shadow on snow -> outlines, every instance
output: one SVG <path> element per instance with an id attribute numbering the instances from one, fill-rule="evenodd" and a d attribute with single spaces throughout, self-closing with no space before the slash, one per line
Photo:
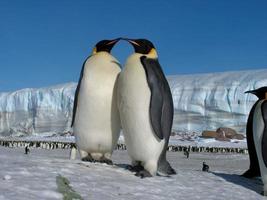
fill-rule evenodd
<path id="1" fill-rule="evenodd" d="M 243 187 L 256 192 L 259 194 L 261 194 L 262 193 L 263 185 L 261 180 L 259 179 L 249 179 L 236 174 L 227 174 L 225 173 L 211 172 L 215 175 L 220 177 L 229 182 L 233 183 L 237 185 L 243 186 Z"/>

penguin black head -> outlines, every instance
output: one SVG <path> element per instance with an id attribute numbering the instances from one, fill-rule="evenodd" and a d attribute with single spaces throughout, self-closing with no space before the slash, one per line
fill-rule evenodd
<path id="1" fill-rule="evenodd" d="M 246 91 L 245 93 L 250 93 L 255 95 L 260 99 L 265 99 L 267 95 L 267 87 L 265 86 L 266 87 L 262 87 L 255 90 Z"/>
<path id="2" fill-rule="evenodd" d="M 132 44 L 133 48 L 134 46 L 135 53 L 138 53 L 146 55 L 149 57 L 154 58 L 158 58 L 157 53 L 154 46 L 152 42 L 146 39 L 134 39 L 122 38 L 122 39 L 127 41 Z"/>
<path id="3" fill-rule="evenodd" d="M 116 38 L 118 39 L 110 40 L 102 40 L 100 41 L 96 44 L 94 49 L 93 50 L 93 54 L 95 54 L 99 52 L 104 51 L 110 53 L 110 52 L 113 47 L 120 39 L 121 38 Z"/>

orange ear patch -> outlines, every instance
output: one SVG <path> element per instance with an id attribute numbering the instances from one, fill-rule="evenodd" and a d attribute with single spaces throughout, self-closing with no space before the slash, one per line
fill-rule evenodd
<path id="1" fill-rule="evenodd" d="M 92 56 L 93 55 L 97 53 L 97 48 L 95 46 L 92 52 Z"/>
<path id="2" fill-rule="evenodd" d="M 147 57 L 152 58 L 158 58 L 157 52 L 155 48 L 152 48 L 148 54 L 147 53 Z"/>

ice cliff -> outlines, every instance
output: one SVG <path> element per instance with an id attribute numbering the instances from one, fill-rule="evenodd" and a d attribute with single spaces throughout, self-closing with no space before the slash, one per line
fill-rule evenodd
<path id="1" fill-rule="evenodd" d="M 263 86 L 267 86 L 267 70 L 242 71 L 202 74 L 169 76 L 168 79 L 173 96 L 175 110 L 173 130 L 180 131 L 200 132 L 203 130 L 212 130 L 222 126 L 231 127 L 244 134 L 247 117 L 250 110 L 257 98 L 250 94 L 244 94 L 245 91 L 255 89 Z M 76 83 L 68 83 L 51 87 L 36 89 L 25 89 L 8 93 L 0 93 L 0 135 L 33 134 L 59 133 L 71 131 L 70 127 L 74 94 L 76 87 Z"/>
<path id="2" fill-rule="evenodd" d="M 175 110 L 174 122 L 173 129 L 176 130 L 201 132 L 203 130 L 212 130 L 222 126 L 231 127 L 244 134 L 248 114 L 252 106 L 257 99 L 254 95 L 248 94 L 244 94 L 245 91 L 255 89 L 263 86 L 267 86 L 267 70 L 242 71 L 228 72 L 204 74 L 192 75 L 180 75 L 167 77 L 172 91 Z"/>
<path id="3" fill-rule="evenodd" d="M 71 122 L 74 93 L 76 88 L 76 83 L 69 83 L 51 87 L 36 89 L 23 89 L 18 91 L 7 93 L 0 93 L 0 135 L 15 135 L 41 133 L 39 134 L 54 133 L 60 133 L 69 131 Z"/>

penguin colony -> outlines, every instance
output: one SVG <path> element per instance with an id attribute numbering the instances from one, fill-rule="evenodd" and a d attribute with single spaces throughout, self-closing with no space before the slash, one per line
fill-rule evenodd
<path id="1" fill-rule="evenodd" d="M 34 148 L 49 149 L 65 149 L 76 148 L 76 144 L 75 143 L 63 142 L 44 141 L 24 141 L 6 140 L 0 140 L 0 146 L 8 147 L 13 148 L 17 148 L 15 147 L 22 148 L 23 148 L 27 146 L 30 148 Z"/>
<path id="2" fill-rule="evenodd" d="M 8 140 L 0 140 L 0 146 L 12 148 L 18 148 L 16 147 L 25 148 L 23 147 L 28 146 L 31 148 L 55 149 L 76 149 L 76 144 L 71 142 L 67 142 L 43 141 L 28 141 Z M 197 153 L 205 152 L 210 153 L 233 153 L 244 154 L 248 154 L 248 150 L 243 148 L 238 148 L 218 147 L 211 147 L 191 146 L 190 146 L 169 145 L 166 151 L 177 152 L 185 152 L 185 151 Z M 127 150 L 126 145 L 122 143 L 118 143 L 116 147 L 117 150 Z"/>

